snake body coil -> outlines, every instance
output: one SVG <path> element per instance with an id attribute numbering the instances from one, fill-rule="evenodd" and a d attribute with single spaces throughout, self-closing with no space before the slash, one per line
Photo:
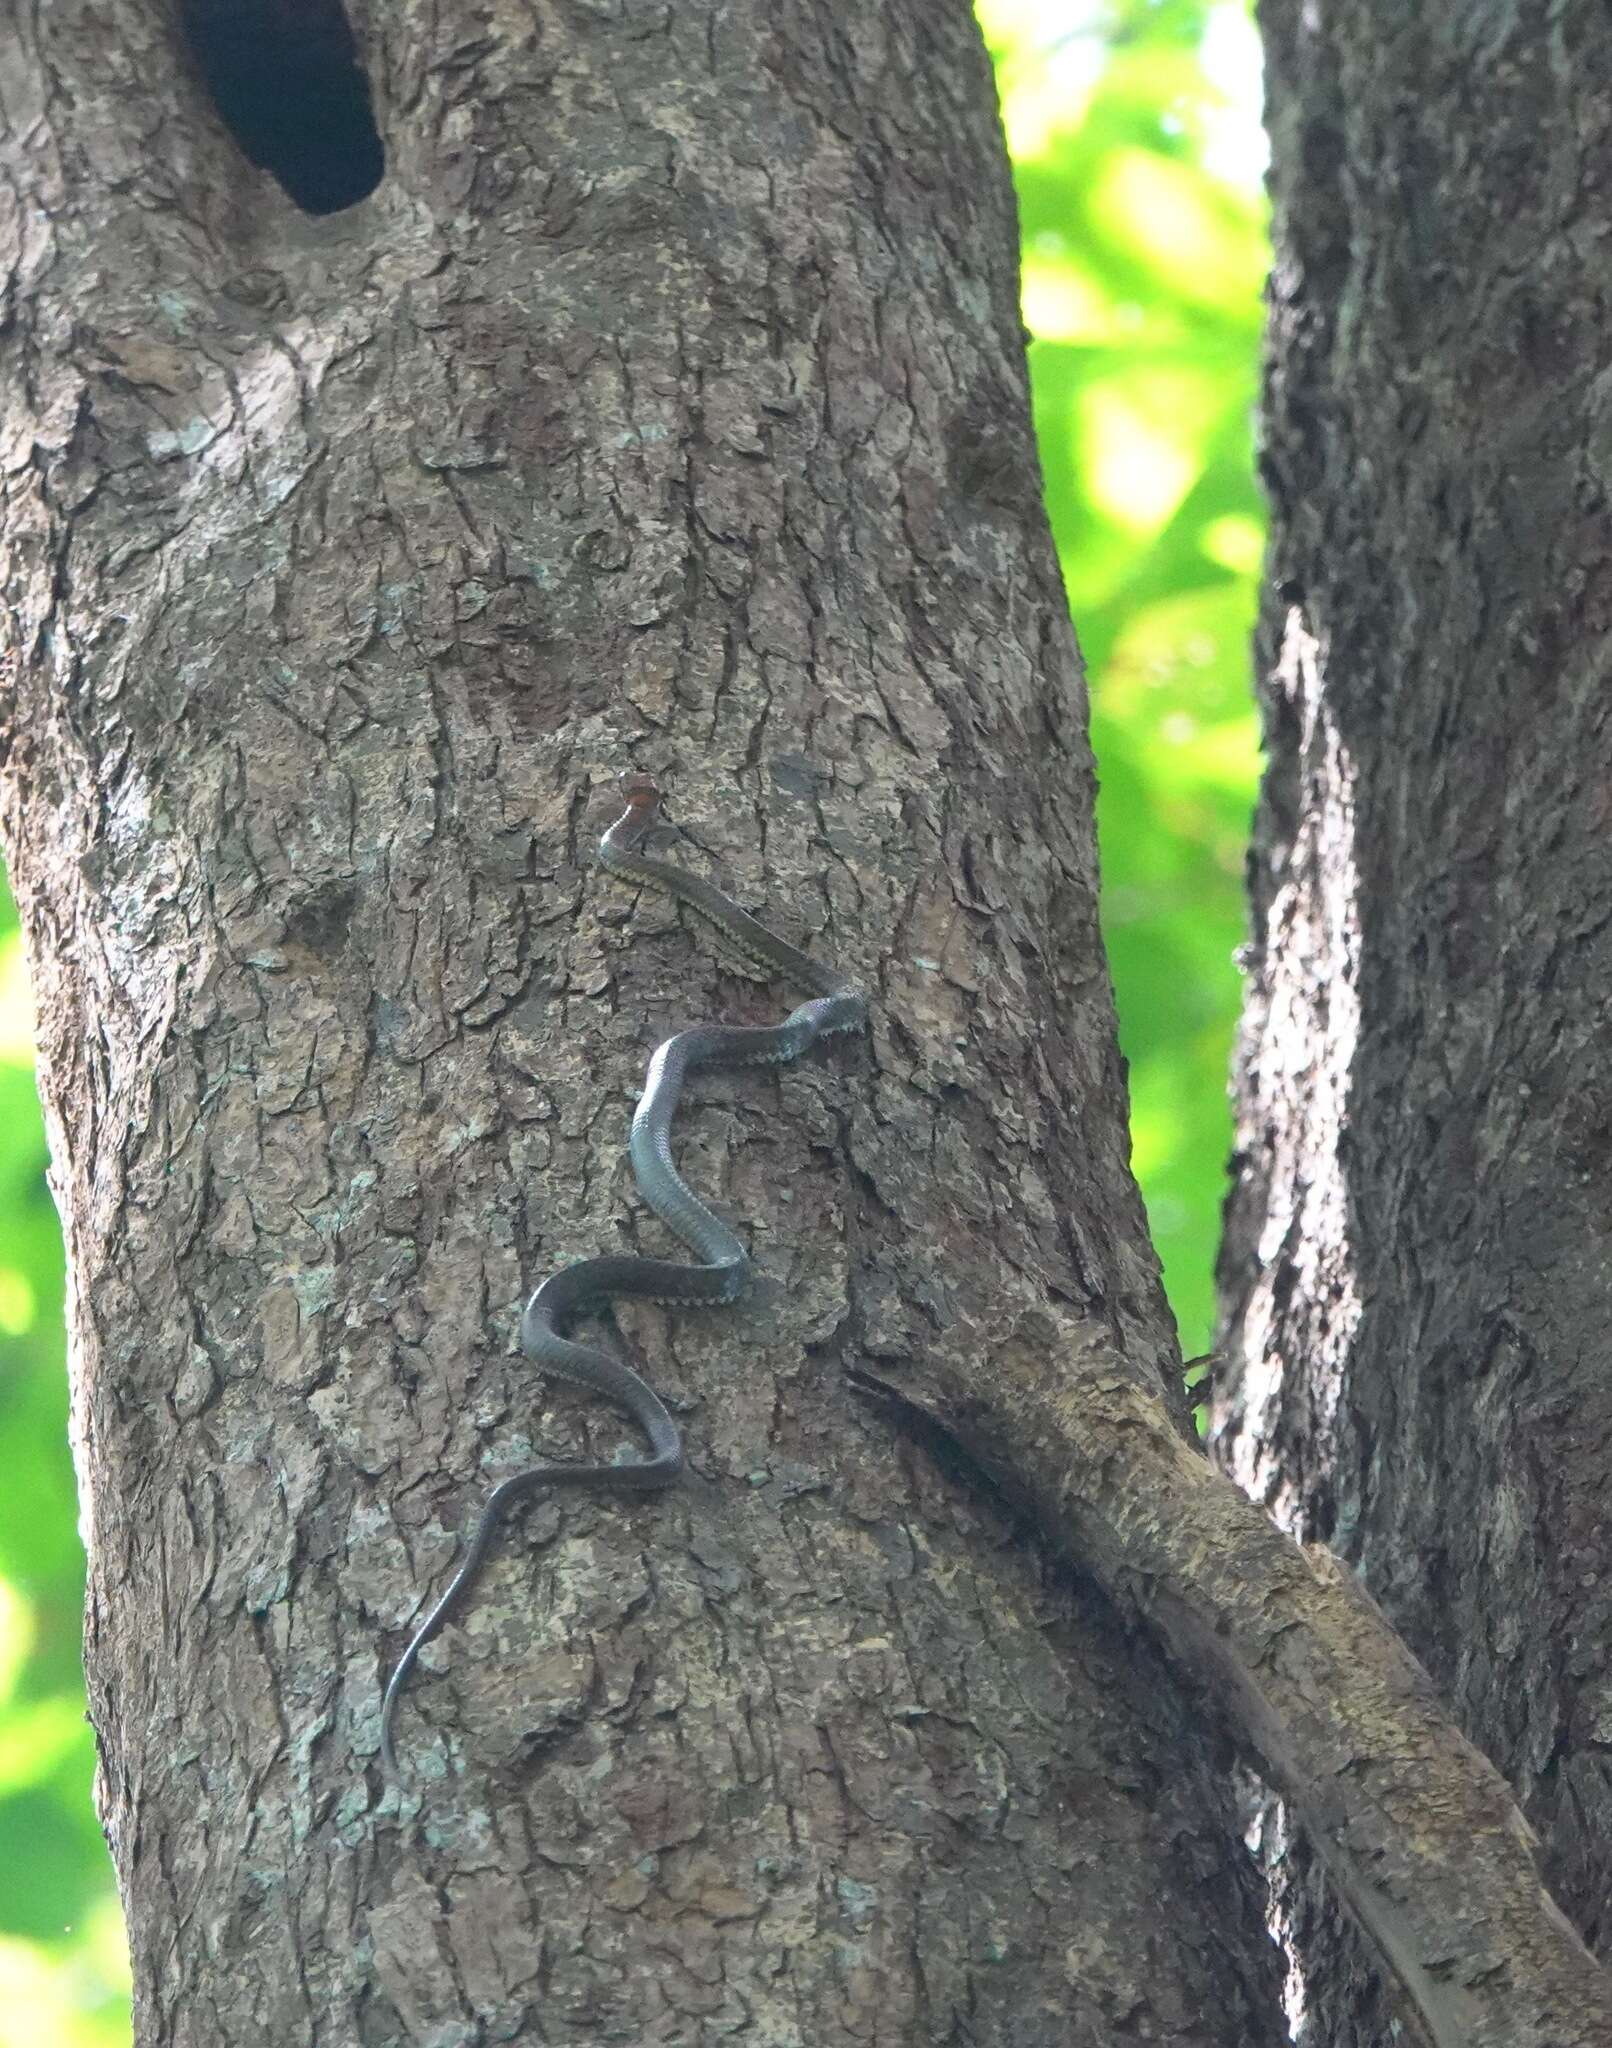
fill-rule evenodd
<path id="1" fill-rule="evenodd" d="M 544 1488 L 606 1485 L 649 1491 L 671 1485 L 684 1468 L 679 1427 L 659 1397 L 640 1375 L 604 1350 L 565 1338 L 565 1326 L 590 1309 L 621 1296 L 706 1304 L 733 1302 L 747 1283 L 751 1265 L 740 1239 L 682 1181 L 671 1155 L 670 1128 L 685 1079 L 699 1067 L 792 1062 L 823 1036 L 863 1026 L 868 1002 L 845 978 L 786 943 L 712 885 L 672 864 L 639 851 L 657 817 L 660 792 L 650 776 L 624 777 L 625 811 L 599 840 L 599 860 L 613 874 L 664 891 L 702 916 L 724 942 L 812 997 L 772 1027 L 703 1025 L 669 1037 L 653 1054 L 631 1128 L 630 1154 L 640 1193 L 665 1223 L 696 1255 L 696 1264 L 617 1255 L 575 1262 L 543 1282 L 529 1298 L 520 1324 L 523 1351 L 550 1373 L 603 1393 L 629 1412 L 648 1440 L 651 1455 L 633 1463 L 542 1464 L 504 1479 L 488 1496 L 459 1569 L 406 1648 L 383 1695 L 380 1740 L 386 1770 L 398 1777 L 392 1734 L 400 1694 L 420 1651 L 459 1610 L 482 1566 L 502 1517 L 514 1502 Z"/>

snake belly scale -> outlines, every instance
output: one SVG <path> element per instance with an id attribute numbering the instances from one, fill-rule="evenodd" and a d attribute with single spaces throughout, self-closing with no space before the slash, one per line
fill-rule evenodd
<path id="1" fill-rule="evenodd" d="M 791 946 L 705 880 L 641 850 L 659 814 L 660 792 L 652 776 L 636 774 L 623 778 L 624 811 L 598 841 L 599 860 L 611 874 L 666 893 L 698 914 L 725 944 L 811 998 L 771 1026 L 702 1025 L 676 1034 L 655 1049 L 632 1123 L 629 1150 L 636 1181 L 646 1202 L 696 1257 L 690 1263 L 613 1254 L 572 1263 L 541 1283 L 524 1307 L 520 1335 L 522 1349 L 545 1371 L 608 1396 L 630 1415 L 648 1441 L 649 1456 L 627 1463 L 543 1463 L 506 1478 L 487 1496 L 458 1569 L 405 1648 L 384 1692 L 379 1742 L 386 1770 L 398 1778 L 394 1733 L 398 1703 L 419 1654 L 464 1605 L 505 1515 L 517 1501 L 548 1488 L 613 1487 L 647 1491 L 672 1485 L 684 1467 L 678 1424 L 654 1390 L 633 1368 L 595 1345 L 570 1340 L 563 1332 L 578 1317 L 618 1296 L 707 1305 L 734 1302 L 748 1281 L 751 1263 L 739 1238 L 682 1180 L 672 1156 L 669 1132 L 686 1077 L 698 1068 L 790 1063 L 825 1036 L 865 1026 L 868 1001 L 846 977 Z"/>

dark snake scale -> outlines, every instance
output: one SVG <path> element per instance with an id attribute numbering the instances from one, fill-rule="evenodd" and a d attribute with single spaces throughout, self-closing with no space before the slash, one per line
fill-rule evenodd
<path id="1" fill-rule="evenodd" d="M 824 1036 L 865 1026 L 868 1003 L 847 979 L 786 943 L 708 882 L 639 850 L 658 817 L 660 791 L 650 775 L 623 778 L 624 811 L 599 840 L 599 860 L 613 874 L 667 893 L 706 919 L 723 943 L 812 997 L 773 1026 L 700 1025 L 665 1040 L 652 1055 L 632 1125 L 629 1156 L 644 1200 L 696 1256 L 691 1264 L 616 1254 L 575 1262 L 541 1283 L 525 1306 L 520 1333 L 523 1351 L 549 1373 L 605 1394 L 629 1413 L 649 1442 L 649 1457 L 626 1463 L 544 1463 L 498 1483 L 487 1498 L 456 1574 L 411 1639 L 387 1685 L 381 1710 L 380 1747 L 386 1770 L 399 1777 L 393 1734 L 399 1698 L 419 1654 L 464 1604 L 506 1512 L 517 1501 L 548 1488 L 615 1487 L 646 1491 L 670 1486 L 684 1469 L 678 1425 L 657 1394 L 638 1373 L 606 1351 L 561 1334 L 580 1315 L 622 1296 L 701 1304 L 732 1303 L 748 1283 L 751 1263 L 739 1239 L 684 1183 L 671 1157 L 670 1128 L 686 1076 L 698 1068 L 793 1062 Z"/>

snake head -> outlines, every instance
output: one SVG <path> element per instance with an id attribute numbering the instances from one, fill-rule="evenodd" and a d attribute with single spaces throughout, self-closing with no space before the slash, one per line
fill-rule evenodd
<path id="1" fill-rule="evenodd" d="M 619 779 L 622 798 L 631 811 L 652 811 L 658 807 L 661 792 L 653 776 L 640 771 L 625 774 Z"/>

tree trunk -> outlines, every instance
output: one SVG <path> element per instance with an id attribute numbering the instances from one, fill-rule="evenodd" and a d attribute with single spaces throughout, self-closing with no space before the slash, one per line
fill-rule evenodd
<path id="1" fill-rule="evenodd" d="M 1265 449 L 1275 528 L 1262 647 L 1270 764 L 1255 834 L 1252 989 L 1239 1066 L 1240 1167 L 1222 1266 L 1230 1367 L 1215 1426 L 1222 1459 L 1296 1533 L 1326 1541 L 1362 1576 L 1453 1703 L 1464 1729 L 1505 1770 L 1540 1838 L 1552 1888 L 1594 1950 L 1612 1944 L 1612 1522 L 1605 1511 L 1612 1405 L 1606 1326 L 1612 1251 L 1612 832 L 1612 725 L 1606 680 L 1612 388 L 1604 369 L 1608 268 L 1600 225 L 1612 156 L 1612 71 L 1602 10 L 1585 5 L 1310 7 L 1266 0 L 1277 244 Z M 1306 1980 L 1309 2041 L 1335 2048 L 1389 2038 L 1374 1972 L 1303 1881 L 1282 1902 Z"/>
<path id="2" fill-rule="evenodd" d="M 4 128 L 5 832 L 37 984 L 43 1085 L 70 1256 L 75 1435 L 91 1545 L 87 1654 L 103 1808 L 131 1927 L 141 2048 L 562 2040 L 806 2044 L 1275 2043 L 1281 2006 L 1214 1753 L 1144 1633 L 1079 1585 L 943 1445 L 911 1437 L 850 1389 L 922 1355 L 979 1375 L 995 1334 L 1067 1307 L 1156 1389 L 1176 1376 L 1170 1329 L 1126 1165 L 1124 1094 L 1096 928 L 1085 707 L 1028 438 L 1011 201 L 984 56 L 964 3 L 380 7 L 355 21 L 387 160 L 373 198 L 330 211 L 355 163 L 329 140 L 357 102 L 331 9 L 264 0 L 261 49 L 220 53 L 215 9 L 189 7 L 196 52 L 142 0 L 69 0 L 14 23 L 0 68 Z M 693 1473 L 671 1496 L 546 1503 L 508 1533 L 475 1606 L 429 1651 L 399 1727 L 416 1786 L 401 1797 L 376 1768 L 380 1686 L 493 1479 L 551 1453 L 610 1453 L 620 1418 L 538 1383 L 513 1343 L 523 1293 L 566 1260 L 623 1245 L 662 1249 L 621 1165 L 628 1115 L 650 1047 L 685 1022 L 779 1011 L 657 900 L 635 906 L 590 859 L 625 767 L 652 768 L 710 870 L 873 993 L 872 1035 L 794 1068 L 704 1082 L 678 1124 L 684 1161 L 749 1233 L 763 1279 L 737 1311 L 620 1310 L 623 1337 L 683 1420 Z M 235 116 L 253 171 L 206 104 L 249 89 L 255 61 L 282 95 L 308 73 L 319 146 Z"/>

